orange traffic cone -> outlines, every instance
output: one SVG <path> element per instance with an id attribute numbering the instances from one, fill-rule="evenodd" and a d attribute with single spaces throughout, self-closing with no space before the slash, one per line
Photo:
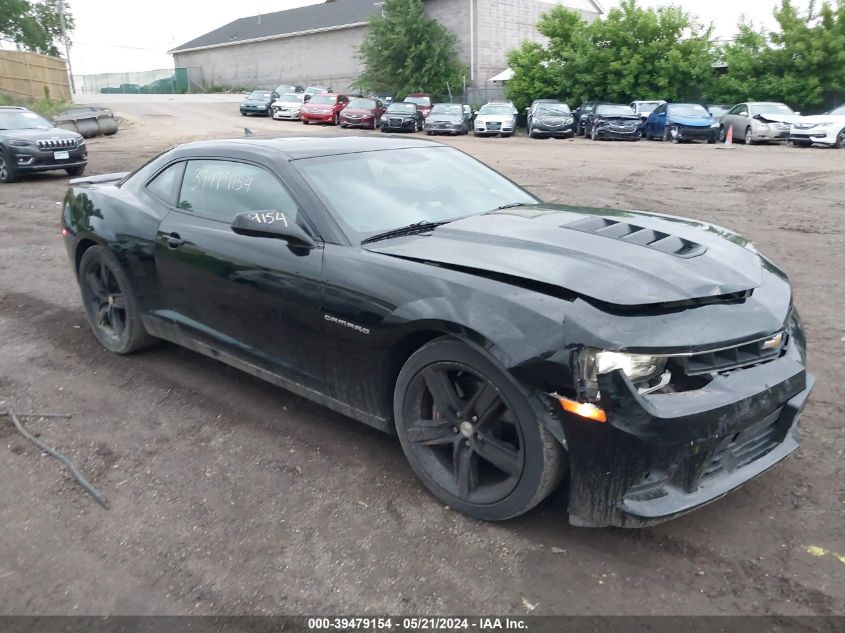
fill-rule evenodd
<path id="1" fill-rule="evenodd" d="M 727 132 L 725 137 L 725 141 L 723 145 L 718 145 L 717 148 L 728 149 L 733 149 L 732 141 L 733 137 L 733 126 L 730 126 Z"/>

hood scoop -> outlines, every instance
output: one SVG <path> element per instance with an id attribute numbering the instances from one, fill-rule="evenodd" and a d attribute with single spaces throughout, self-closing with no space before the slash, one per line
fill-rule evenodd
<path id="1" fill-rule="evenodd" d="M 559 225 L 563 228 L 580 231 L 647 247 L 682 258 L 690 258 L 702 255 L 708 250 L 705 246 L 689 240 L 656 230 L 643 227 L 602 217 L 587 217 L 567 224 Z"/>

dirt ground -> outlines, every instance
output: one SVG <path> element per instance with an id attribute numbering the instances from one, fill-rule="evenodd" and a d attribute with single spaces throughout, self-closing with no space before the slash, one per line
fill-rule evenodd
<path id="1" fill-rule="evenodd" d="M 126 359 L 105 353 L 88 330 L 58 229 L 59 205 L 68 180 L 60 173 L 0 186 L 0 399 L 20 411 L 69 412 L 72 419 L 28 419 L 27 427 L 70 456 L 112 502 L 107 512 L 82 493 L 61 466 L 16 434 L 9 420 L 0 416 L 0 614 L 440 613 L 445 614 L 845 614 L 845 384 L 840 378 L 845 370 L 845 151 L 758 146 L 721 150 L 709 145 L 533 140 L 524 138 L 446 140 L 500 170 L 547 200 L 590 206 L 653 210 L 694 216 L 739 230 L 789 273 L 808 333 L 811 369 L 818 385 L 803 419 L 803 447 L 785 463 L 715 504 L 667 524 L 639 531 L 578 529 L 568 526 L 558 498 L 551 498 L 526 517 L 500 524 L 477 523 L 443 507 L 414 479 L 396 440 L 216 362 L 167 344 Z M 238 135 L 246 125 L 258 132 L 328 134 L 336 131 L 239 116 L 233 103 L 129 102 L 115 105 L 126 125 L 115 137 L 90 140 L 90 174 L 130 170 L 165 147 L 188 139 Z"/>

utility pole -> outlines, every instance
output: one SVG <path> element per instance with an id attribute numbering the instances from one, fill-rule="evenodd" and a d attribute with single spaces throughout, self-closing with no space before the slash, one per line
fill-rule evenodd
<path id="1" fill-rule="evenodd" d="M 63 0 L 58 0 L 58 7 L 60 22 L 61 34 L 65 50 L 68 74 L 69 76 L 71 90 L 72 94 L 75 94 L 75 86 L 70 59 L 69 46 L 69 42 L 66 30 L 65 16 L 64 9 L 64 4 Z"/>

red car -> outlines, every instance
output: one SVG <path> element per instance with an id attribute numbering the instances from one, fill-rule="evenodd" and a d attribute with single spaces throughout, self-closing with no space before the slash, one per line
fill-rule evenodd
<path id="1" fill-rule="evenodd" d="M 340 122 L 340 113 L 349 104 L 349 99 L 348 95 L 330 93 L 314 94 L 309 101 L 303 105 L 300 111 L 301 120 L 304 124 L 308 124 L 312 122 L 336 125 Z"/>
<path id="2" fill-rule="evenodd" d="M 427 118 L 431 109 L 434 104 L 430 94 L 428 93 L 411 93 L 406 96 L 403 102 L 413 103 L 417 105 L 417 109 L 422 115 L 424 119 Z"/>
<path id="3" fill-rule="evenodd" d="M 371 98 L 353 98 L 344 109 L 340 112 L 340 124 L 342 128 L 353 127 L 365 127 L 371 129 L 375 129 L 379 124 L 380 117 L 384 114 L 385 110 L 384 106 L 380 100 Z"/>

